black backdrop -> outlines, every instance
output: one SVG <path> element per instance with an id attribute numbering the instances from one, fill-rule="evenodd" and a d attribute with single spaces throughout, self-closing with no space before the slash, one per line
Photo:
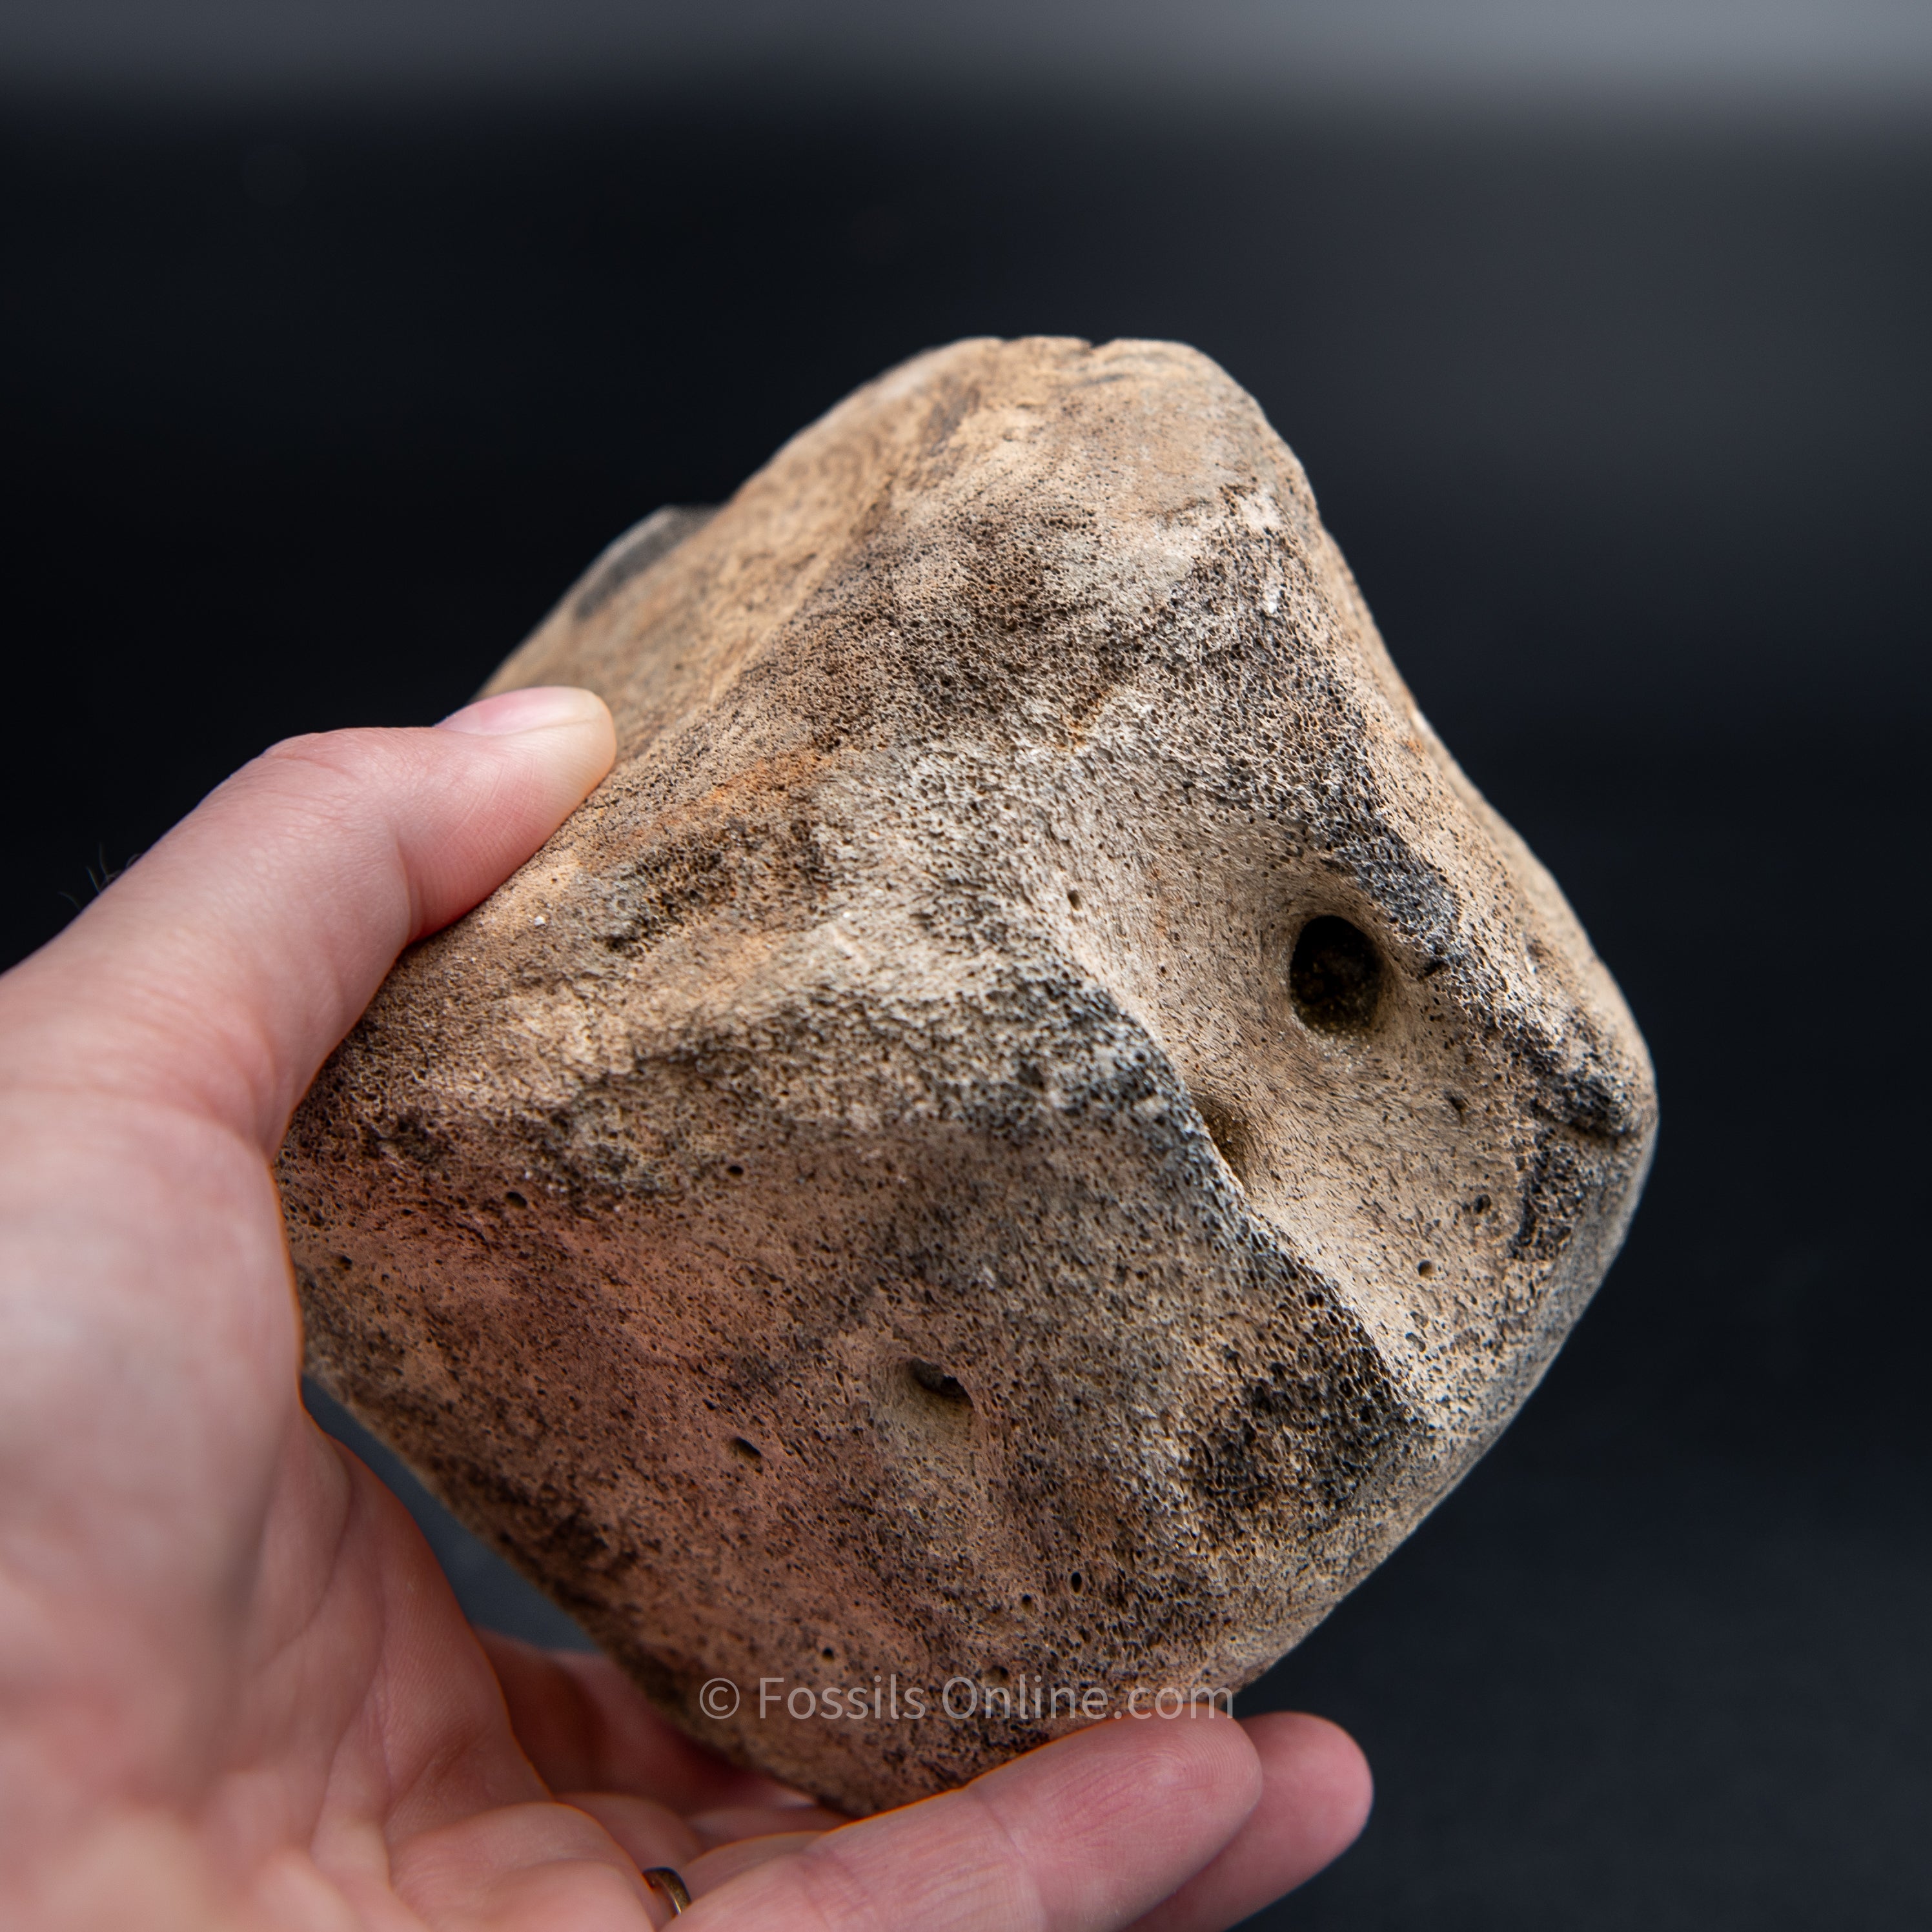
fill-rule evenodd
<path id="1" fill-rule="evenodd" d="M 1378 1771 L 1378 1810 L 1360 1846 L 1264 1923 L 1322 1928 L 1918 1928 L 1932 1922 L 1932 1573 L 1924 1376 L 1932 1328 L 1923 1240 L 1926 437 L 1932 423 L 1932 139 L 1906 125 L 1569 113 L 1542 119 L 1060 106 L 1022 100 L 794 109 L 742 100 L 146 112 L 18 101 L 0 110 L 0 464 L 11 717 L 2 778 L 6 957 L 30 950 L 236 763 L 296 729 L 430 718 L 462 700 L 608 537 L 662 500 L 712 501 L 848 387 L 919 346 L 969 332 L 1174 335 L 1216 355 L 1294 442 L 1424 708 L 1564 884 L 1652 1041 L 1664 1101 L 1660 1161 L 1624 1258 L 1522 1419 L 1419 1534 L 1250 1697 L 1323 1710 L 1354 1729 Z M 429 1516 L 471 1604 L 536 1628 L 529 1598 Z"/>

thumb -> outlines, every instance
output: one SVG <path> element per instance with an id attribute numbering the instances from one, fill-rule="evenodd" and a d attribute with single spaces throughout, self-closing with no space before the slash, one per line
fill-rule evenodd
<path id="1" fill-rule="evenodd" d="M 428 729 L 346 730 L 292 740 L 275 746 L 224 783 L 46 947 L 0 981 L 0 1081 L 52 1088 L 86 1088 L 185 1107 L 220 1121 L 272 1153 L 322 1060 L 354 1023 L 402 948 L 466 911 L 532 854 L 608 770 L 615 755 L 614 727 L 602 700 L 580 689 L 538 687 L 488 698 Z"/>

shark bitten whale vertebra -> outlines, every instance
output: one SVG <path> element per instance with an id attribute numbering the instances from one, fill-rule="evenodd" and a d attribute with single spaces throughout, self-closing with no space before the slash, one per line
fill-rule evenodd
<path id="1" fill-rule="evenodd" d="M 1644 1043 L 1556 884 L 1456 767 L 1396 674 L 1292 454 L 1228 376 L 1180 346 L 964 341 L 888 373 L 799 435 L 715 515 L 663 512 L 608 552 L 491 684 L 582 683 L 609 701 L 620 739 L 613 773 L 535 858 L 478 909 L 406 955 L 300 1109 L 280 1167 L 314 1371 L 700 1737 L 838 1804 L 865 1810 L 952 1784 L 1081 1719 L 1009 1686 L 1097 1688 L 1113 1709 L 1141 1690 L 1242 1684 L 1288 1649 L 1402 1538 L 1490 1443 L 1536 1382 L 1618 1248 L 1648 1160 L 1656 1107 Z M 753 1686 L 926 1686 L 926 1717 L 800 1722 Z M 1003 1690 L 956 1723 L 931 1700 L 952 1679 Z"/>

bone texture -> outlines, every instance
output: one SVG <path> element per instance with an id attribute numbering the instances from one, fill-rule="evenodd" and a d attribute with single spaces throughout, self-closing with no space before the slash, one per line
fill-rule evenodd
<path id="1" fill-rule="evenodd" d="M 1099 1689 L 1111 1711 L 1160 1689 L 1238 1687 L 1274 1661 L 1390 1550 L 1492 1441 L 1535 1383 L 1617 1249 L 1646 1168 L 1656 1110 L 1644 1043 L 1556 885 L 1450 760 L 1394 670 L 1294 458 L 1248 396 L 1202 355 L 1168 344 L 966 340 L 890 371 L 796 436 L 719 512 L 662 512 L 608 551 L 490 685 L 585 684 L 616 714 L 620 760 L 592 797 L 499 892 L 405 957 L 299 1111 L 280 1166 L 314 1371 L 700 1738 L 834 1802 L 862 1811 L 951 1785 L 1077 1721 L 1025 1688 Z M 754 1695 L 760 1678 L 794 1688 L 986 1686 L 972 1720 L 797 1720 Z"/>

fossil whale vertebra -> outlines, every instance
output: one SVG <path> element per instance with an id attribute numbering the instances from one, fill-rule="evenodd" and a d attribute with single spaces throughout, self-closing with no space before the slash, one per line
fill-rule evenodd
<path id="1" fill-rule="evenodd" d="M 1074 1720 L 1009 1694 L 952 1720 L 798 1720 L 752 1687 L 1016 1685 L 1134 1689 L 1240 1684 L 1286 1650 L 1407 1532 L 1492 1440 L 1535 1382 L 1619 1244 L 1646 1166 L 1656 1110 L 1644 1044 L 1556 885 L 1456 769 L 1395 673 L 1294 459 L 1246 394 L 1205 358 L 1175 345 L 965 341 L 890 372 L 798 436 L 714 516 L 664 512 L 602 559 L 493 683 L 580 682 L 610 703 L 621 746 L 613 774 L 538 855 L 479 909 L 406 956 L 299 1112 L 280 1166 L 314 1372 L 582 1622 L 692 1732 L 833 1801 L 862 1810 L 956 1781 Z"/>

